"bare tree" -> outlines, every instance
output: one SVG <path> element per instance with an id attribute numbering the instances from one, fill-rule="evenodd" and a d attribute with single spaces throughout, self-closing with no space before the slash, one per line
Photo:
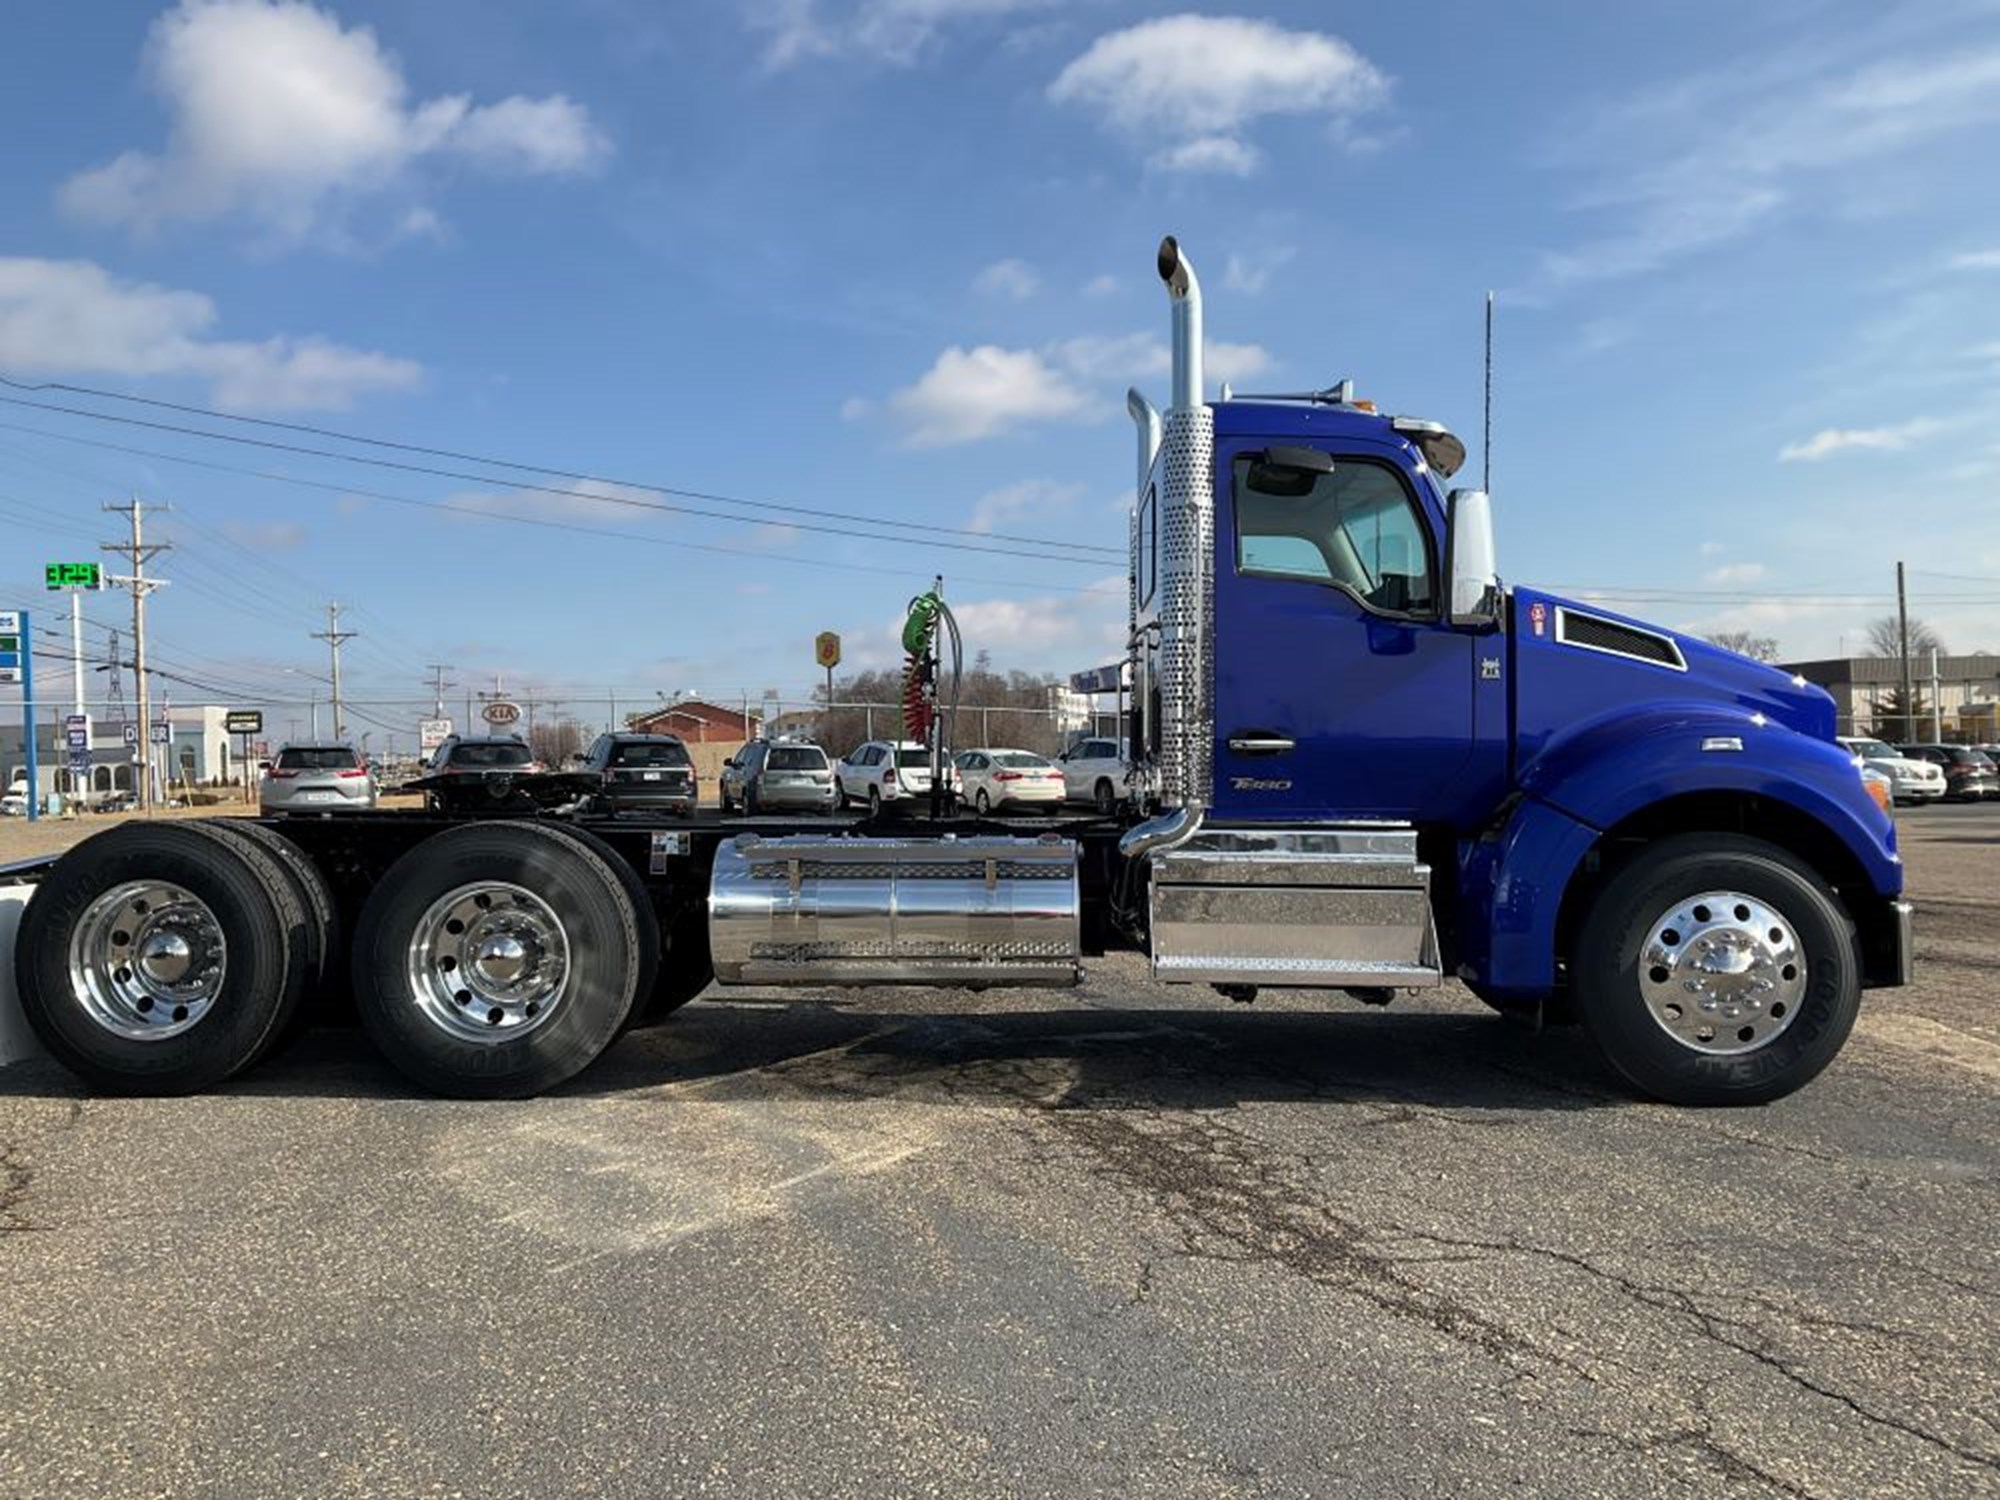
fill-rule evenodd
<path id="1" fill-rule="evenodd" d="M 1776 662 L 1779 658 L 1777 639 L 1745 630 L 1717 631 L 1705 637 L 1710 643 L 1761 662 Z"/>
<path id="2" fill-rule="evenodd" d="M 1866 628 L 1866 655 L 1877 658 L 1898 658 L 1902 653 L 1901 635 L 1898 616 L 1890 613 L 1870 621 Z M 1936 630 L 1923 621 L 1914 617 L 1909 620 L 1909 652 L 1913 660 L 1926 660 L 1934 650 L 1940 655 L 1947 655 L 1947 648 Z"/>
<path id="3" fill-rule="evenodd" d="M 560 767 L 569 756 L 580 752 L 585 747 L 585 735 L 582 725 L 573 718 L 563 717 L 552 721 L 544 721 L 536 724 L 529 734 L 530 751 L 536 759 L 553 768 Z"/>

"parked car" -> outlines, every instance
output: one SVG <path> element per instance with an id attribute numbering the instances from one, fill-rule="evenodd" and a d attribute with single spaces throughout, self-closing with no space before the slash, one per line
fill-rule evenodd
<path id="1" fill-rule="evenodd" d="M 13 782 L 0 799 L 0 816 L 25 816 L 28 802 L 28 785 L 24 778 Z"/>
<path id="2" fill-rule="evenodd" d="M 1109 738 L 1085 738 L 1058 755 L 1057 761 L 1063 771 L 1067 799 L 1090 803 L 1100 815 L 1109 816 L 1128 798 L 1130 790 L 1127 760 L 1121 741 Z"/>
<path id="3" fill-rule="evenodd" d="M 515 776 L 542 772 L 546 768 L 534 758 L 526 743 L 517 736 L 464 736 L 452 735 L 441 743 L 426 770 L 426 775 L 500 775 Z"/>
<path id="4" fill-rule="evenodd" d="M 355 746 L 340 742 L 284 744 L 259 785 L 259 808 L 264 813 L 364 811 L 376 807 L 376 785 Z"/>
<path id="5" fill-rule="evenodd" d="M 1895 801 L 1917 803 L 1941 800 L 1946 794 L 1945 774 L 1941 766 L 1926 759 L 1906 757 L 1880 739 L 1850 736 L 1840 738 L 1840 742 L 1866 767 L 1873 768 L 1888 778 Z"/>
<path id="6" fill-rule="evenodd" d="M 808 742 L 756 740 L 726 762 L 719 788 L 724 811 L 740 809 L 751 814 L 780 810 L 799 810 L 824 813 L 832 811 L 837 798 L 833 768 L 823 748 Z"/>
<path id="7" fill-rule="evenodd" d="M 1899 745 L 1899 752 L 1905 756 L 1929 761 L 1941 767 L 1946 781 L 1946 797 L 1951 800 L 1974 800 L 2000 796 L 2000 771 L 1988 757 L 1969 746 L 1940 744 Z"/>
<path id="8" fill-rule="evenodd" d="M 929 796 L 932 790 L 930 750 L 917 742 L 880 740 L 864 743 L 835 765 L 835 776 L 839 805 L 845 807 L 857 802 L 866 804 L 873 813 L 885 805 Z M 956 770 L 947 760 L 945 770 L 948 789 L 956 791 L 959 783 Z"/>
<path id="9" fill-rule="evenodd" d="M 683 741 L 674 735 L 613 732 L 600 735 L 569 770 L 599 778 L 599 788 L 588 795 L 586 807 L 595 812 L 650 810 L 690 817 L 698 800 L 698 774 Z"/>
<path id="10" fill-rule="evenodd" d="M 1021 750 L 984 748 L 964 751 L 953 759 L 963 793 L 981 814 L 1010 806 L 1060 806 L 1066 797 L 1066 781 L 1062 770 L 1045 757 Z"/>

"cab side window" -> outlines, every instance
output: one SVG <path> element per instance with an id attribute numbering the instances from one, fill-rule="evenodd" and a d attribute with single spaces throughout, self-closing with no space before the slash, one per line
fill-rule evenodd
<path id="1" fill-rule="evenodd" d="M 1428 530 L 1401 478 L 1385 465 L 1361 460 L 1337 459 L 1331 472 L 1308 474 L 1290 468 L 1274 479 L 1263 471 L 1255 455 L 1243 455 L 1234 464 L 1238 572 L 1245 574 L 1315 582 L 1340 588 L 1374 610 L 1394 614 L 1430 614 L 1436 607 Z"/>

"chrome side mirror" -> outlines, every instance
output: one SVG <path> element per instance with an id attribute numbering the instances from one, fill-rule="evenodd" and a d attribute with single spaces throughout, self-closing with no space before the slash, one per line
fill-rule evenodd
<path id="1" fill-rule="evenodd" d="M 1447 570 L 1449 581 L 1449 622 L 1455 626 L 1489 629 L 1499 625 L 1503 594 L 1497 572 L 1490 498 L 1484 490 L 1457 489 L 1448 496 Z"/>

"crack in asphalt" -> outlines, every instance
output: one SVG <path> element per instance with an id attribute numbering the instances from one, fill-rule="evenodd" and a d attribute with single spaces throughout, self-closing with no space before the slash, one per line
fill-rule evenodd
<path id="1" fill-rule="evenodd" d="M 1773 1351 L 1746 1341 L 1749 1336 L 1765 1331 L 1755 1325 L 1705 1307 L 1683 1290 L 1641 1282 L 1599 1265 L 1580 1254 L 1510 1238 L 1505 1240 L 1476 1240 L 1417 1230 L 1402 1230 L 1412 1238 L 1453 1248 L 1525 1255 L 1561 1263 L 1621 1290 L 1632 1302 L 1688 1320 L 1706 1338 L 1742 1354 L 1803 1390 L 1841 1405 L 1863 1419 L 1935 1447 L 1973 1465 L 2000 1471 L 2000 1456 L 1975 1450 L 1896 1416 L 1877 1411 L 1846 1392 L 1836 1390 L 1808 1376 Z M 1880 1333 L 1898 1336 L 1875 1325 L 1817 1315 L 1818 1326 L 1829 1326 L 1862 1336 Z M 1752 1298 L 1772 1310 L 1811 1324 L 1816 1316 Z M 1726 1330 L 1739 1330 L 1742 1337 L 1731 1337 Z"/>

